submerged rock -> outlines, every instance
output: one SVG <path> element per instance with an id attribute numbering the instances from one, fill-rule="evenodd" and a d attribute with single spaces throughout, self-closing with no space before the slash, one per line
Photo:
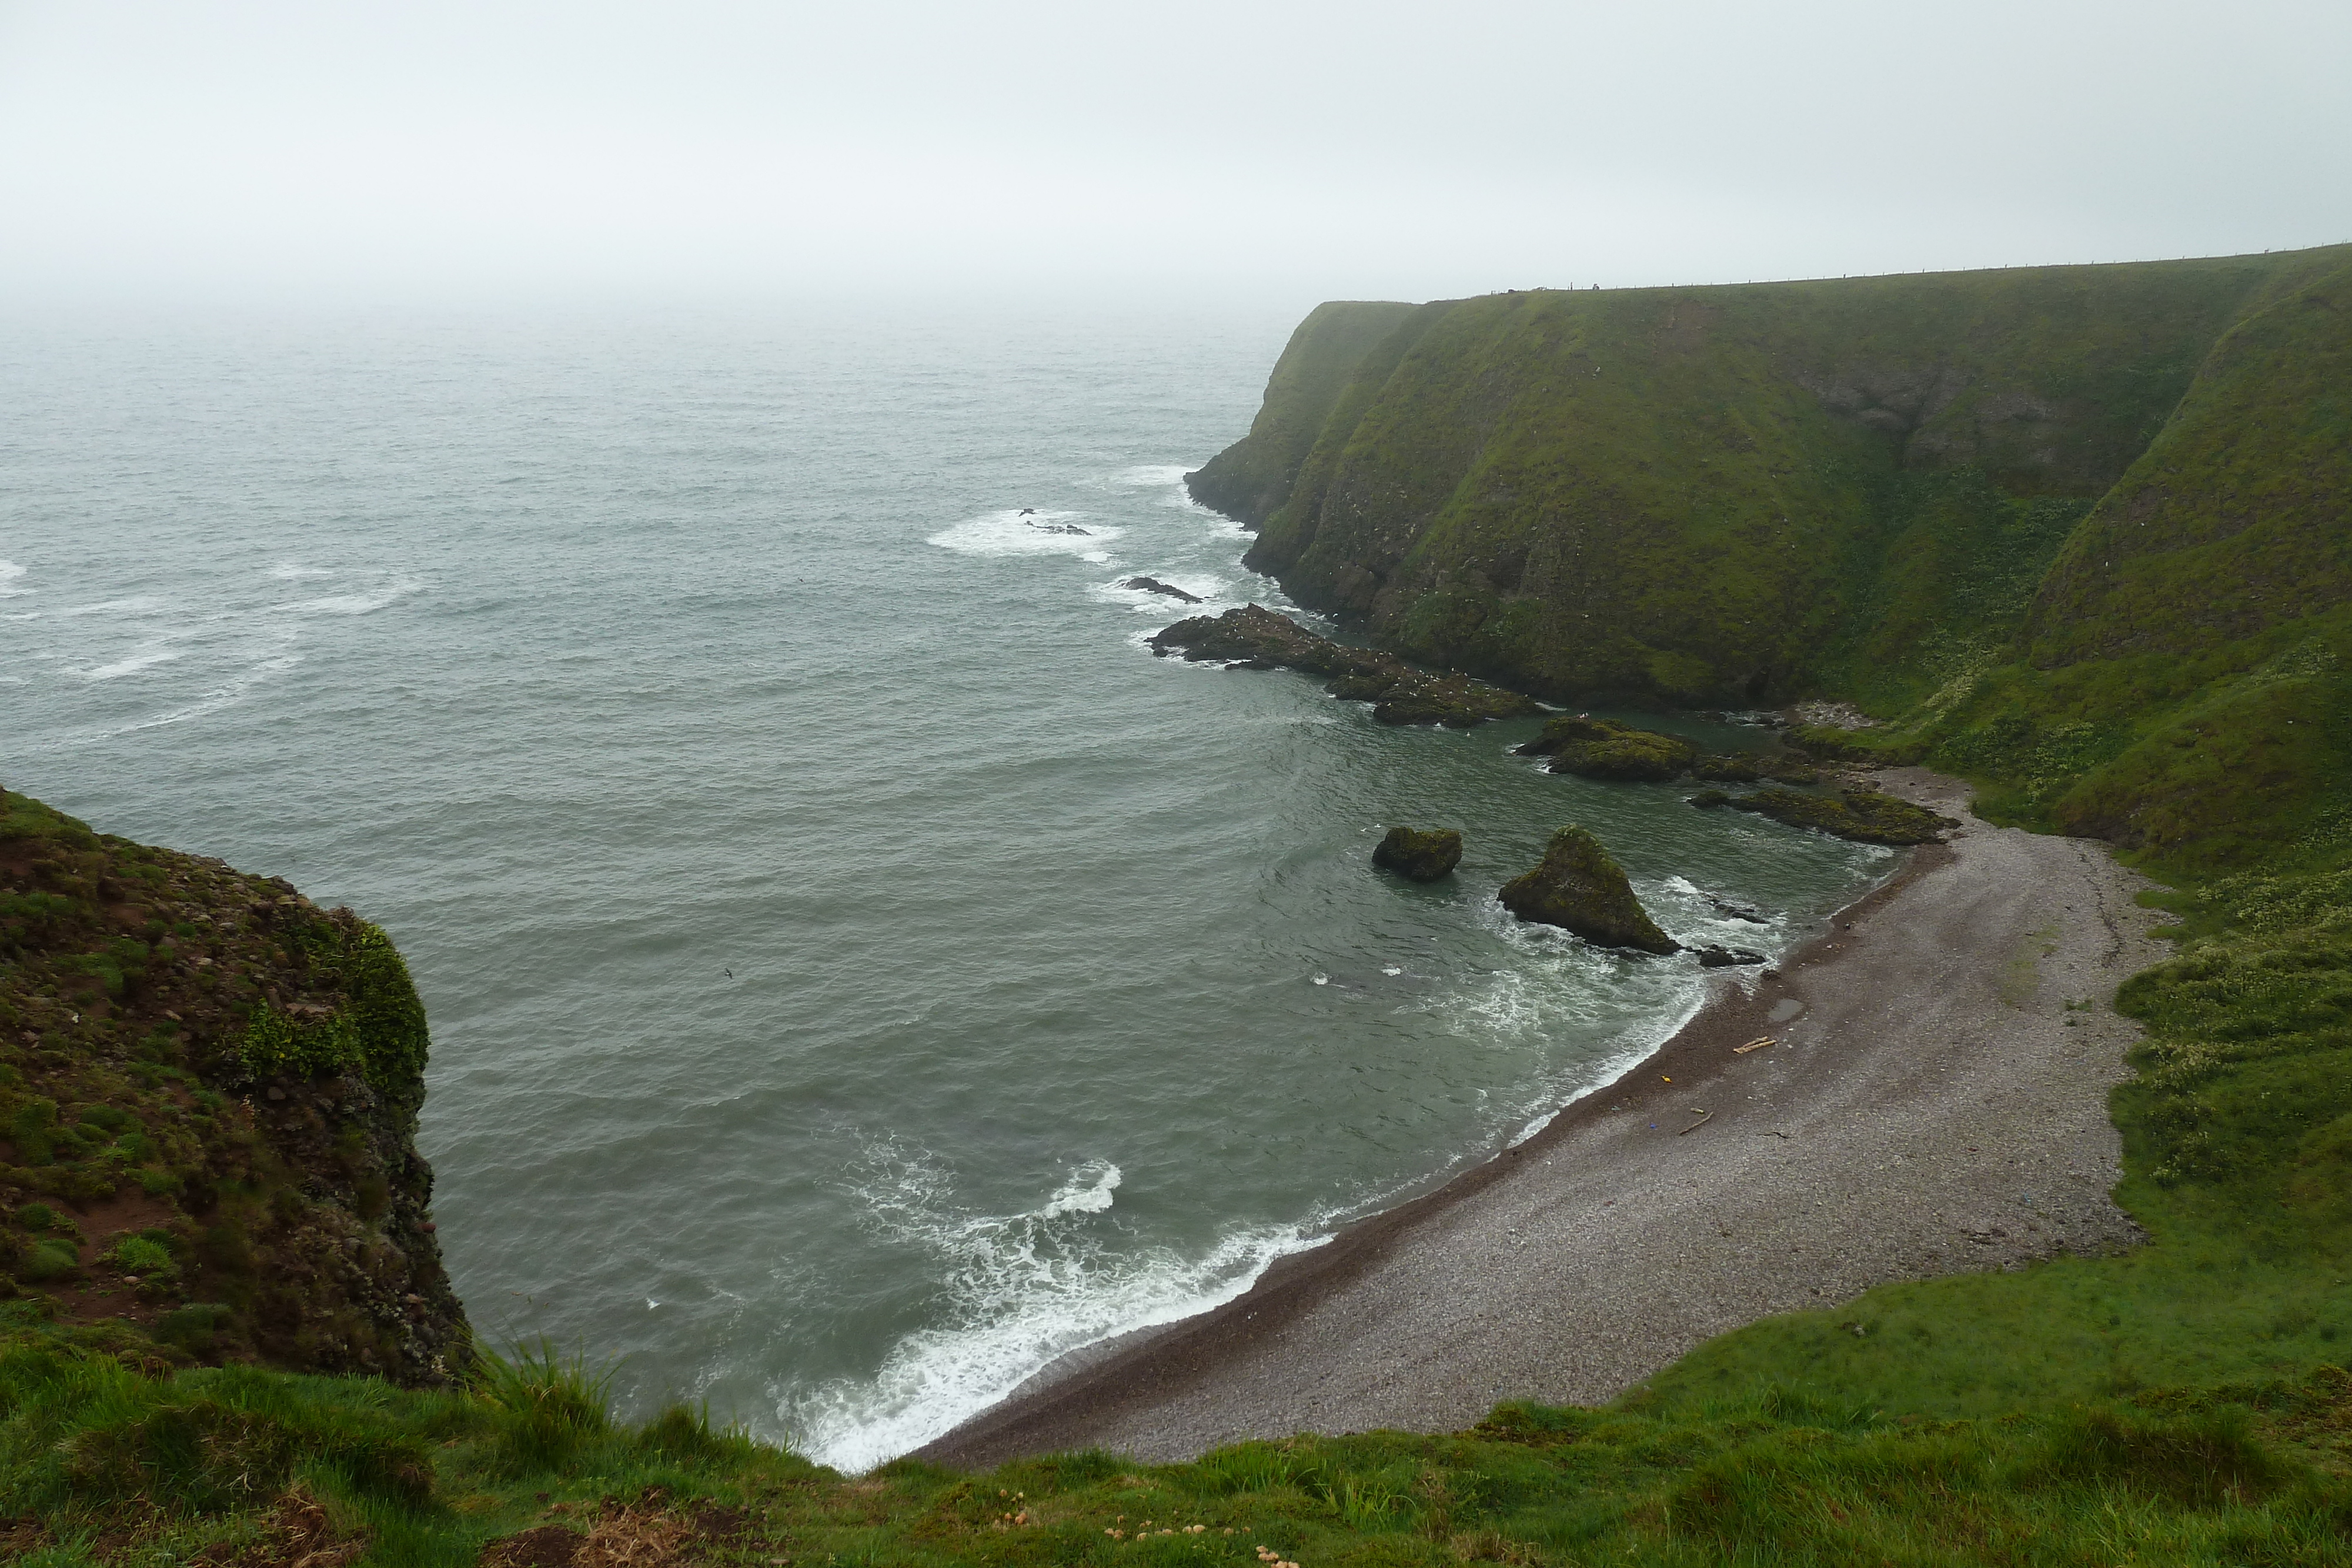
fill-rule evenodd
<path id="1" fill-rule="evenodd" d="M 1593 835 L 1580 827 L 1568 826 L 1555 833 L 1538 867 L 1506 884 L 1496 896 L 1520 920 L 1558 925 L 1600 946 L 1629 947 L 1659 955 L 1678 951 L 1680 946 L 1656 926 L 1633 893 L 1623 871 Z"/>
<path id="2" fill-rule="evenodd" d="M 1716 789 L 1701 790 L 1689 803 L 1702 810 L 1725 808 L 1758 813 L 1788 825 L 1811 829 L 1850 841 L 1895 846 L 1940 841 L 1943 830 L 1960 826 L 1958 821 L 1874 789 L 1847 788 L 1836 796 L 1807 794 L 1786 789 L 1763 789 L 1741 798 Z"/>
<path id="3" fill-rule="evenodd" d="M 1253 603 L 1215 616 L 1192 617 L 1166 627 L 1150 640 L 1155 654 L 1180 651 L 1188 661 L 1226 660 L 1252 669 L 1281 665 L 1331 678 L 1327 689 L 1344 699 L 1375 703 L 1374 719 L 1392 725 L 1438 724 L 1465 728 L 1486 720 L 1530 716 L 1542 710 L 1530 698 L 1457 674 L 1431 674 L 1385 652 L 1348 646 L 1312 632 L 1278 612 Z"/>
<path id="4" fill-rule="evenodd" d="M 1202 598 L 1175 586 L 1147 576 L 1139 575 L 1122 580 L 1118 586 L 1131 590 L 1140 591 L 1174 598 L 1183 602 L 1195 604 L 1203 602 Z"/>
<path id="5" fill-rule="evenodd" d="M 1457 830 L 1421 830 L 1400 826 L 1391 829 L 1371 856 L 1375 866 L 1381 867 L 1417 882 L 1433 882 L 1450 873 L 1460 862 L 1463 838 Z"/>
<path id="6" fill-rule="evenodd" d="M 1768 961 L 1765 956 L 1747 949 L 1729 948 L 1711 944 L 1697 949 L 1700 964 L 1708 968 L 1755 965 L 1760 965 Z"/>

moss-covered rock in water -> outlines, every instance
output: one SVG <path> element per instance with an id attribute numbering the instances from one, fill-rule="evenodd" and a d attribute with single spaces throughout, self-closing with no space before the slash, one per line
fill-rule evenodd
<path id="1" fill-rule="evenodd" d="M 1449 874 L 1458 863 L 1462 853 L 1462 835 L 1454 830 L 1421 830 L 1401 826 L 1391 829 L 1373 853 L 1373 863 L 1414 881 L 1430 883 Z"/>
<path id="2" fill-rule="evenodd" d="M 1416 668 L 1391 653 L 1343 644 L 1307 631 L 1288 617 L 1259 605 L 1247 605 L 1214 617 L 1198 615 L 1171 624 L 1150 639 L 1156 654 L 1178 651 L 1190 661 L 1225 660 L 1241 668 L 1288 667 L 1333 678 L 1326 689 L 1344 699 L 1374 703 L 1374 719 L 1391 725 L 1438 724 L 1466 728 L 1486 720 L 1526 716 L 1541 710 L 1529 697 L 1454 673 L 1435 674 Z"/>
<path id="3" fill-rule="evenodd" d="M 1752 752 L 1703 756 L 1691 768 L 1692 776 L 1708 782 L 1753 783 L 1764 779 L 1786 784 L 1810 786 L 1820 782 L 1819 770 L 1806 762 L 1783 757 L 1762 756 Z"/>
<path id="4" fill-rule="evenodd" d="M 1434 724 L 1463 729 L 1490 720 L 1525 716 L 1540 710 L 1527 697 L 1457 674 L 1444 676 L 1401 679 L 1374 701 L 1373 716 L 1380 723 L 1399 726 Z"/>
<path id="5" fill-rule="evenodd" d="M 0 1296 L 25 1295 L 45 1317 L 129 1336 L 145 1356 L 168 1362 L 257 1360 L 300 1371 L 374 1373 L 409 1385 L 450 1382 L 472 1362 L 470 1332 L 445 1272 L 429 1209 L 433 1175 L 413 1144 L 429 1041 L 424 1011 L 401 956 L 383 931 L 346 910 L 321 911 L 284 882 L 100 833 L 23 795 L 0 793 Z"/>
<path id="6" fill-rule="evenodd" d="M 1496 896 L 1519 920 L 1558 925 L 1598 945 L 1665 954 L 1678 951 L 1680 946 L 1656 926 L 1633 893 L 1624 872 L 1592 834 L 1580 827 L 1568 826 L 1555 833 L 1538 867 L 1504 885 Z"/>
<path id="7" fill-rule="evenodd" d="M 1601 780 L 1662 782 L 1672 780 L 1690 769 L 1701 756 L 1696 746 L 1678 737 L 1633 727 L 1612 720 L 1563 715 L 1549 721 L 1538 737 L 1517 748 L 1522 754 L 1549 756 L 1549 770 Z"/>
<path id="8" fill-rule="evenodd" d="M 1808 828 L 1851 841 L 1896 846 L 1938 841 L 1944 830 L 1960 825 L 1958 821 L 1879 791 L 1851 788 L 1833 797 L 1769 788 L 1741 798 L 1718 790 L 1705 790 L 1692 798 L 1691 804 L 1704 810 L 1726 807 L 1763 815 L 1793 827 Z"/>

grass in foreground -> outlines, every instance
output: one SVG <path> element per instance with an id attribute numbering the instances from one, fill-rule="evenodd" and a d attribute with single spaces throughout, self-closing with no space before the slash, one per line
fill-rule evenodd
<path id="1" fill-rule="evenodd" d="M 908 1461 L 852 1479 L 723 1430 L 682 1406 L 634 1431 L 608 1420 L 594 1375 L 545 1350 L 500 1362 L 468 1393 L 404 1393 L 381 1383 L 218 1367 L 155 1377 L 58 1334 L 18 1328 L 0 1360 L 2 1552 L 32 1568 L 94 1563 L 544 1563 L 1102 1564 L 1104 1568 L 1450 1563 L 2339 1563 L 2352 1561 L 2352 1377 L 2334 1369 L 2260 1387 L 2158 1396 L 1989 1420 L 1935 1422 L 1822 1406 L 1786 1389 L 1698 1416 L 1505 1406 L 1471 1433 L 1241 1444 L 1189 1465 L 1138 1468 L 1102 1454 L 1052 1457 L 969 1478 Z"/>

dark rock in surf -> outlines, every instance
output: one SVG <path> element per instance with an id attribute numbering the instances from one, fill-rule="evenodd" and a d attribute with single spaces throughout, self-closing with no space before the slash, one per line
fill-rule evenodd
<path id="1" fill-rule="evenodd" d="M 1655 925 L 1633 893 L 1623 871 L 1593 835 L 1580 827 L 1568 826 L 1555 833 L 1538 868 L 1506 884 L 1496 896 L 1520 920 L 1557 925 L 1599 946 L 1632 948 L 1655 954 L 1675 953 L 1681 946 Z"/>
<path id="2" fill-rule="evenodd" d="M 1247 605 L 1214 617 L 1195 616 L 1166 627 L 1150 640 L 1155 654 L 1179 649 L 1191 661 L 1224 660 L 1249 668 L 1284 666 L 1331 678 L 1326 689 L 1347 700 L 1373 702 L 1376 721 L 1395 725 L 1437 724 L 1465 728 L 1488 719 L 1525 716 L 1542 711 L 1530 698 L 1457 674 L 1432 674 L 1384 652 L 1347 646 L 1307 631 L 1286 616 L 1260 605 Z"/>
<path id="3" fill-rule="evenodd" d="M 1727 948 L 1717 945 L 1708 945 L 1697 949 L 1700 965 L 1709 968 L 1765 964 L 1767 960 L 1764 955 L 1743 949 Z"/>
<path id="4" fill-rule="evenodd" d="M 1460 862 L 1463 840 L 1460 832 L 1453 830 L 1420 830 L 1401 826 L 1391 829 L 1372 855 L 1373 864 L 1417 882 L 1433 882 L 1450 873 Z"/>
<path id="5" fill-rule="evenodd" d="M 1123 588 L 1154 593 L 1173 598 L 1186 603 L 1195 604 L 1204 602 L 1202 598 L 1179 588 L 1147 576 L 1135 576 L 1123 580 L 1118 585 Z"/>

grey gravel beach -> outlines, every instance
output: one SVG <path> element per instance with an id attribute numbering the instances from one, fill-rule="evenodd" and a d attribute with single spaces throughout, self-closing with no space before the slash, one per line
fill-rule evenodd
<path id="1" fill-rule="evenodd" d="M 1990 827 L 1966 813 L 1967 786 L 1921 769 L 1875 773 L 1877 785 L 1963 820 L 1948 848 L 1927 846 L 1780 970 L 1733 981 L 1659 1052 L 1620 1081 L 1569 1106 L 1542 1133 L 1425 1197 L 1352 1227 L 1322 1249 L 1286 1260 L 1234 1303 L 1055 1373 L 919 1451 L 937 1462 L 976 1468 L 1037 1452 L 1098 1448 L 1152 1461 L 1175 1461 L 1242 1438 L 1381 1429 L 1448 1431 L 1472 1425 L 1502 1399 L 1589 1405 L 1612 1399 L 1711 1335 L 1780 1312 L 1833 1305 L 1885 1281 L 2016 1265 L 2061 1250 L 2094 1252 L 2133 1244 L 2138 1232 L 2111 1201 L 2120 1149 L 2105 1103 L 2137 1029 L 2108 1008 L 2119 980 L 2167 955 L 2147 932 L 2162 919 L 2132 901 L 2146 884 L 2094 843 Z"/>

